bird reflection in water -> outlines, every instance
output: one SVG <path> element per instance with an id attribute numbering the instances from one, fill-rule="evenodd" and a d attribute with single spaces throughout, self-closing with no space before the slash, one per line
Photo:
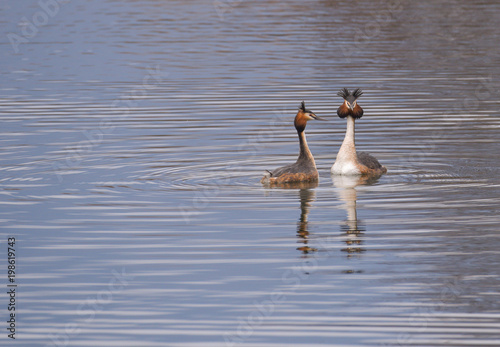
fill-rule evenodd
<path id="1" fill-rule="evenodd" d="M 297 223 L 297 236 L 299 240 L 298 242 L 304 245 L 296 249 L 301 251 L 304 258 L 307 258 L 309 254 L 316 252 L 318 250 L 309 246 L 308 216 L 311 204 L 311 202 L 315 200 L 315 189 L 318 185 L 317 180 L 312 182 L 294 182 L 274 184 L 272 188 L 298 189 L 300 201 L 300 211 L 301 209 L 300 217 Z"/>
<path id="2" fill-rule="evenodd" d="M 299 192 L 300 200 L 300 208 L 301 212 L 299 220 L 297 224 L 297 232 L 298 242 L 303 244 L 303 246 L 297 248 L 297 250 L 301 251 L 304 259 L 310 256 L 308 255 L 317 251 L 317 249 L 309 246 L 308 216 L 311 202 L 315 200 L 315 190 L 311 188 L 316 188 L 318 184 L 317 182 L 312 182 L 305 186 L 303 185 Z"/>
<path id="3" fill-rule="evenodd" d="M 345 207 L 347 214 L 347 218 L 341 228 L 342 236 L 344 236 L 343 241 L 346 245 L 346 247 L 342 248 L 342 251 L 347 253 L 348 258 L 358 257 L 367 250 L 363 246 L 363 237 L 366 230 L 365 226 L 358 220 L 356 204 L 357 204 L 357 194 L 356 187 L 360 185 L 370 185 L 376 182 L 379 177 L 355 176 L 346 176 L 332 175 L 333 183 L 335 187 L 340 188 L 338 191 L 338 196 L 341 201 L 345 203 Z M 356 273 L 363 272 L 350 269 L 343 272 L 347 273 Z"/>

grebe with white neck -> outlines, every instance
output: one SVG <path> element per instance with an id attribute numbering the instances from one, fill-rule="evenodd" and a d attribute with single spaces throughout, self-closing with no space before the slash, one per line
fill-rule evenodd
<path id="1" fill-rule="evenodd" d="M 386 167 L 381 165 L 375 157 L 365 152 L 357 152 L 355 146 L 355 120 L 360 119 L 363 115 L 363 110 L 356 101 L 364 93 L 358 88 L 351 92 L 347 88 L 343 88 L 337 95 L 344 99 L 344 103 L 338 108 L 337 115 L 341 118 L 347 118 L 347 127 L 345 137 L 337 156 L 336 160 L 331 169 L 332 174 L 337 175 L 345 175 L 358 176 L 362 175 L 379 176 L 387 172 Z"/>
<path id="2" fill-rule="evenodd" d="M 313 182 L 318 180 L 318 173 L 313 155 L 309 149 L 304 132 L 308 120 L 326 120 L 317 116 L 311 111 L 305 108 L 305 104 L 303 100 L 294 121 L 294 124 L 298 134 L 300 150 L 297 161 L 293 164 L 278 168 L 273 171 L 270 171 L 262 178 L 261 183 L 266 184 L 285 184 L 299 182 Z"/>

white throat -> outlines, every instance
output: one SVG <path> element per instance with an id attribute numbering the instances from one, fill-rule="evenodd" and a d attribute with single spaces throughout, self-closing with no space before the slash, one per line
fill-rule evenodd
<path id="1" fill-rule="evenodd" d="M 358 167 L 358 160 L 356 152 L 355 143 L 355 120 L 352 116 L 347 116 L 347 125 L 345 137 L 337 156 L 336 160 L 331 169 L 332 174 L 339 175 L 360 175 L 361 173 Z"/>

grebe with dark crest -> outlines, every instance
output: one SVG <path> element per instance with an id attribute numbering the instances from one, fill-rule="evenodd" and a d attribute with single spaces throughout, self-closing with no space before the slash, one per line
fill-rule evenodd
<path id="1" fill-rule="evenodd" d="M 298 134 L 299 139 L 300 151 L 297 161 L 293 164 L 278 168 L 273 171 L 270 171 L 261 179 L 261 183 L 266 184 L 284 184 L 298 182 L 312 182 L 318 180 L 318 173 L 313 155 L 309 149 L 304 132 L 306 127 L 307 121 L 312 120 L 326 120 L 317 116 L 311 111 L 305 108 L 305 104 L 303 100 L 294 121 L 294 124 Z"/>
<path id="2" fill-rule="evenodd" d="M 336 160 L 331 169 L 332 174 L 339 175 L 364 175 L 379 176 L 387 172 L 386 167 L 382 166 L 375 157 L 365 152 L 356 152 L 355 143 L 355 120 L 360 119 L 363 115 L 363 110 L 357 103 L 357 99 L 364 93 L 358 88 L 351 92 L 347 88 L 343 88 L 337 95 L 343 98 L 345 102 L 337 109 L 337 115 L 341 118 L 347 118 L 347 127 L 345 137 L 337 156 Z"/>

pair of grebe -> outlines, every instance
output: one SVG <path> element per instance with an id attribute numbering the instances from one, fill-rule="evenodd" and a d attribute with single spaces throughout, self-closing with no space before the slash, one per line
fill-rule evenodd
<path id="1" fill-rule="evenodd" d="M 387 172 L 387 169 L 379 163 L 377 159 L 365 152 L 356 152 L 355 143 L 355 120 L 360 119 L 363 115 L 363 110 L 356 101 L 364 93 L 358 88 L 351 92 L 347 88 L 343 88 L 337 95 L 343 98 L 345 102 L 337 109 L 337 115 L 341 118 L 347 118 L 347 126 L 345 138 L 337 155 L 336 160 L 331 169 L 332 174 L 336 175 L 355 176 L 379 176 Z M 312 111 L 305 108 L 304 102 L 302 102 L 295 119 L 294 124 L 299 137 L 300 150 L 298 160 L 293 164 L 289 165 L 270 171 L 262 178 L 261 182 L 269 184 L 282 184 L 298 182 L 313 182 L 318 180 L 318 173 L 313 156 L 308 147 L 304 131 L 308 120 L 325 120 L 315 115 Z"/>

